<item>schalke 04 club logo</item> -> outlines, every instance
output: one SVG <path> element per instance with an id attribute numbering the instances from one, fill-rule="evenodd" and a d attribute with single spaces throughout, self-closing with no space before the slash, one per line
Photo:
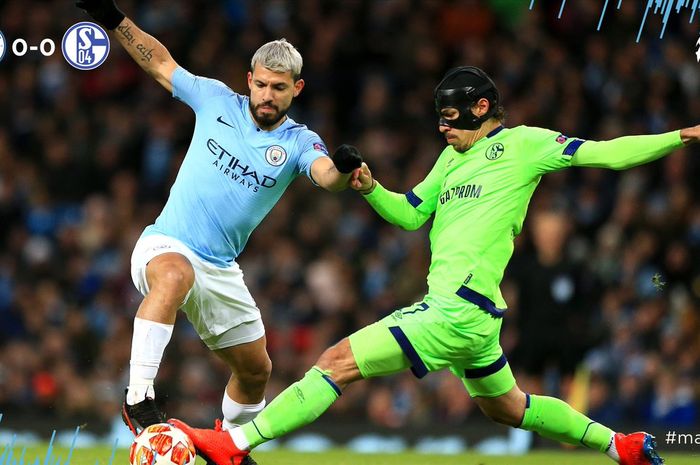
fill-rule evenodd
<path id="1" fill-rule="evenodd" d="M 65 59 L 74 67 L 81 70 L 91 70 L 96 68 L 104 62 L 109 54 L 110 44 L 107 34 L 103 28 L 96 24 L 91 22 L 81 22 L 74 25 L 67 30 L 62 41 L 62 49 Z"/>

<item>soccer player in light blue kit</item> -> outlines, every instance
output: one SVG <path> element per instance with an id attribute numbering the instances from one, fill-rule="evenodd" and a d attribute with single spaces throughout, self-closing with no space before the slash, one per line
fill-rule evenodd
<path id="1" fill-rule="evenodd" d="M 302 173 L 324 189 L 335 191 L 346 188 L 354 171 L 356 177 L 362 160 L 358 152 L 343 145 L 329 159 L 325 145 L 318 135 L 287 116 L 292 100 L 303 90 L 304 82 L 300 77 L 302 58 L 298 51 L 283 39 L 264 44 L 253 56 L 247 78 L 250 96 L 240 95 L 218 81 L 193 75 L 178 65 L 163 45 L 140 29 L 118 9 L 113 0 L 78 0 L 76 4 L 109 30 L 137 63 L 176 98 L 190 106 L 196 114 L 194 135 L 164 209 L 153 225 L 148 226 L 136 244 L 132 257 L 132 279 L 145 297 L 136 314 L 132 343 L 129 384 L 122 412 L 124 420 L 134 434 L 148 425 L 165 421 L 155 404 L 154 380 L 165 348 L 170 339 L 178 308 L 183 310 L 204 342 L 231 367 L 232 374 L 223 396 L 224 429 L 251 421 L 265 405 L 264 391 L 271 369 L 260 312 L 244 283 L 242 273 L 235 261 L 253 230 L 273 207 L 292 180 Z"/>

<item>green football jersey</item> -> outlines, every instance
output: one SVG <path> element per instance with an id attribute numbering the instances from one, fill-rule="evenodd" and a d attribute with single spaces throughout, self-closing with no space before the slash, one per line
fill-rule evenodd
<path id="1" fill-rule="evenodd" d="M 497 128 L 464 153 L 457 152 L 451 145 L 444 149 L 428 176 L 406 195 L 409 203 L 423 214 L 435 214 L 430 236 L 432 257 L 428 278 L 429 292 L 444 295 L 459 295 L 470 300 L 486 297 L 502 311 L 506 306 L 499 287 L 507 264 L 513 252 L 515 235 L 520 234 L 530 199 L 543 174 L 570 166 L 572 157 L 584 140 L 570 139 L 557 132 L 534 127 L 521 126 L 513 128 Z M 478 293 L 470 296 L 463 295 L 471 291 Z"/>
<path id="2" fill-rule="evenodd" d="M 513 250 L 513 239 L 520 233 L 530 199 L 543 174 L 571 166 L 625 169 L 655 160 L 684 145 L 680 130 L 654 135 L 626 136 L 607 141 L 587 141 L 567 137 L 555 131 L 524 126 L 508 129 L 499 126 L 464 153 L 457 152 L 450 146 L 444 149 L 428 176 L 413 189 L 404 195 L 388 191 L 379 182 L 365 198 L 385 220 L 409 230 L 417 229 L 434 213 L 434 221 L 430 234 L 432 257 L 428 281 L 431 296 L 453 299 L 458 296 L 497 316 L 501 316 L 506 306 L 498 287 Z"/>

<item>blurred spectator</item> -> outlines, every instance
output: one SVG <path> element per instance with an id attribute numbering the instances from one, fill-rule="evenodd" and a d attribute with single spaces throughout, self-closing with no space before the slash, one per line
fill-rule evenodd
<path id="1" fill-rule="evenodd" d="M 594 296 L 590 283 L 586 283 L 584 270 L 567 255 L 567 241 L 571 228 L 571 221 L 564 213 L 555 211 L 536 211 L 529 220 L 533 250 L 521 253 L 512 261 L 510 276 L 519 290 L 517 314 L 517 325 L 522 334 L 513 354 L 513 363 L 525 370 L 526 375 L 534 375 L 538 378 L 535 382 L 537 392 L 544 392 L 542 375 L 549 370 L 556 370 L 556 375 L 567 376 L 573 373 L 585 350 L 590 343 L 589 337 L 590 305 Z M 558 394 L 555 386 L 553 394 Z"/>
<path id="2" fill-rule="evenodd" d="M 297 2 L 207 1 L 176 2 L 124 0 L 122 5 L 145 30 L 157 34 L 178 62 L 194 73 L 215 77 L 243 93 L 250 54 L 265 41 L 285 36 L 307 57 L 302 74 L 309 86 L 291 112 L 334 146 L 347 141 L 358 145 L 389 189 L 406 191 L 423 178 L 441 150 L 431 90 L 447 68 L 463 63 L 485 67 L 503 91 L 509 125 L 540 125 L 582 138 L 606 139 L 625 134 L 665 131 L 700 122 L 700 68 L 695 61 L 696 23 L 673 19 L 659 41 L 659 17 L 649 18 L 641 42 L 634 42 L 643 7 L 631 1 L 608 13 L 598 33 L 599 2 L 569 2 L 561 19 L 557 19 L 560 2 L 538 1 L 533 11 L 507 0 Z M 0 410 L 8 415 L 41 413 L 47 423 L 62 417 L 108 423 L 117 415 L 129 359 L 130 322 L 140 300 L 128 272 L 131 249 L 140 231 L 159 212 L 189 141 L 194 118 L 186 106 L 173 101 L 116 46 L 105 64 L 93 72 L 74 71 L 56 52 L 52 57 L 5 55 L 0 71 L 0 223 Z M 515 370 L 527 374 L 527 388 L 566 392 L 569 374 L 582 362 L 593 372 L 590 396 L 592 417 L 613 423 L 631 421 L 684 425 L 697 424 L 700 369 L 700 224 L 697 147 L 622 174 L 596 170 L 569 170 L 543 177 L 505 285 L 511 309 L 503 337 Z M 423 296 L 429 256 L 426 228 L 410 234 L 385 225 L 354 193 L 310 195 L 310 183 L 297 182 L 253 235 L 240 260 L 249 287 L 264 314 L 274 368 L 268 399 L 293 380 L 329 345 L 345 334 Z M 475 410 L 459 383 L 446 373 L 422 381 L 428 388 L 418 390 L 410 375 L 351 389 L 328 413 L 373 421 L 387 427 L 435 422 L 461 423 Z M 186 324 L 178 326 L 160 373 L 158 391 L 168 413 L 208 425 L 217 411 L 227 376 Z M 85 18 L 70 3 L 12 0 L 0 3 L 0 26 L 8 40 L 51 37 L 58 45 L 66 27 Z"/>

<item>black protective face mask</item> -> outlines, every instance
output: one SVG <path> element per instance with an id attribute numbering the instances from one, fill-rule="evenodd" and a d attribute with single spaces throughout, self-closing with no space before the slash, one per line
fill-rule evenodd
<path id="1" fill-rule="evenodd" d="M 435 89 L 434 94 L 436 111 L 439 117 L 439 124 L 462 130 L 475 130 L 480 128 L 482 124 L 496 113 L 500 100 L 500 96 L 492 80 L 479 68 L 471 67 L 459 67 L 448 72 Z M 468 73 L 474 76 L 475 80 L 481 80 L 481 85 L 442 89 L 443 84 L 458 73 Z M 489 99 L 490 107 L 487 113 L 480 117 L 475 116 L 471 111 L 471 107 L 482 97 Z M 458 111 L 458 117 L 454 119 L 447 119 L 441 116 L 441 109 L 452 108 Z"/>

